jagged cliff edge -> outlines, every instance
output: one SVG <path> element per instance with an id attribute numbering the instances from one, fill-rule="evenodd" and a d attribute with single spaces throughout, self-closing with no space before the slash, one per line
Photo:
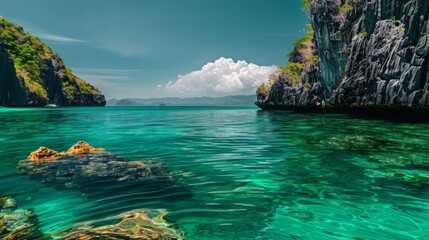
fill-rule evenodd
<path id="1" fill-rule="evenodd" d="M 300 73 L 300 81 L 293 80 L 290 76 L 279 71 L 272 80 L 257 92 L 258 98 L 256 105 L 263 109 L 298 109 L 302 108 L 327 109 L 428 109 L 429 101 L 428 61 L 429 45 L 429 1 L 425 0 L 314 0 L 310 9 L 312 27 L 314 31 L 314 38 L 311 42 L 310 48 L 314 48 L 315 60 L 311 61 L 303 53 L 308 46 L 300 45 L 290 56 L 289 63 L 301 63 L 304 67 Z"/>

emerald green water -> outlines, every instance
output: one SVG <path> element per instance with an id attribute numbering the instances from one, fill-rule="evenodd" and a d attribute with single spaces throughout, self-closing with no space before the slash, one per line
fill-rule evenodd
<path id="1" fill-rule="evenodd" d="M 103 108 L 18 109 L 0 109 L 0 195 L 14 196 L 20 208 L 32 209 L 39 219 L 41 230 L 45 233 L 55 232 L 79 222 L 104 218 L 139 208 L 165 209 L 170 213 L 165 217 L 186 233 L 186 239 L 422 239 L 429 239 L 429 126 L 425 124 L 403 124 L 377 120 L 355 119 L 340 115 L 295 114 L 287 112 L 264 112 L 252 107 L 107 107 Z M 133 160 L 162 164 L 171 172 L 170 184 L 165 184 L 166 179 L 152 179 L 138 186 L 123 182 L 116 185 L 97 183 L 94 189 L 58 189 L 18 173 L 17 164 L 41 145 L 62 151 L 80 140 L 86 141 L 97 147 L 103 147 L 111 152 Z"/>

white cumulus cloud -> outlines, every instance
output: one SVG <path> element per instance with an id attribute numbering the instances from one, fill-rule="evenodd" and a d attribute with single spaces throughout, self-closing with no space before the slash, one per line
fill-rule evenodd
<path id="1" fill-rule="evenodd" d="M 170 82 L 164 87 L 168 91 L 190 95 L 213 96 L 235 94 L 254 94 L 257 87 L 267 81 L 269 75 L 273 73 L 278 68 L 275 66 L 261 66 L 243 61 L 238 61 L 236 62 L 230 58 L 221 57 L 215 61 L 205 64 L 201 70 L 194 71 L 185 75 L 179 75 L 177 80 L 174 82 Z"/>

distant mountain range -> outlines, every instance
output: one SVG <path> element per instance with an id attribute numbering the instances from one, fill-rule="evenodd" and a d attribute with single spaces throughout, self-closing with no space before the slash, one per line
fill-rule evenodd
<path id="1" fill-rule="evenodd" d="M 115 98 L 107 100 L 107 106 L 249 106 L 254 105 L 256 99 L 256 95 L 233 95 L 235 96 L 215 97 L 206 97 L 184 98 L 171 97 L 163 98 L 158 98 L 140 99 L 136 98 L 116 99 Z"/>

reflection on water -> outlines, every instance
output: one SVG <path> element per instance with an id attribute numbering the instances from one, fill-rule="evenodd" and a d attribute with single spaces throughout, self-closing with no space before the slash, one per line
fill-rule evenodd
<path id="1" fill-rule="evenodd" d="M 232 107 L 225 108 L 155 107 L 78 108 L 23 110 L 0 109 L 0 138 L 0 190 L 3 195 L 15 197 L 20 208 L 34 210 L 44 234 L 59 231 L 83 221 L 95 221 L 136 209 L 166 209 L 169 213 L 164 217 L 185 232 L 188 239 L 421 239 L 428 236 L 429 222 L 429 128 L 423 124 L 400 124 L 377 120 L 354 119 L 340 115 L 295 114 L 286 112 L 263 112 L 254 108 Z M 135 181 L 113 183 L 100 181 L 84 184 L 89 189 L 62 189 L 19 173 L 15 166 L 31 152 L 43 145 L 61 151 L 81 139 L 131 160 L 163 165 L 169 172 L 168 176 Z"/>

